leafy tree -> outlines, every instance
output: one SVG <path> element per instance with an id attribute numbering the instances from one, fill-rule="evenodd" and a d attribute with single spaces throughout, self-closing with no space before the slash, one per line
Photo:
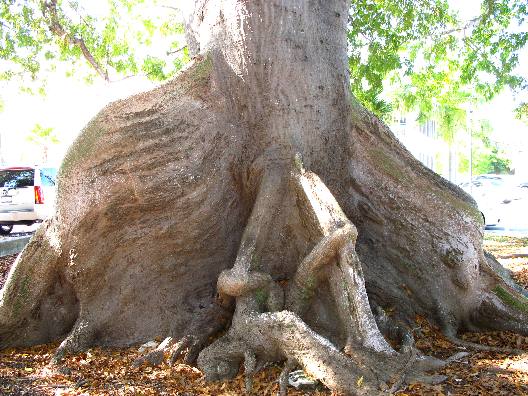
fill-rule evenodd
<path id="1" fill-rule="evenodd" d="M 511 160 L 505 158 L 504 153 L 500 151 L 497 147 L 491 147 L 491 152 L 481 158 L 477 158 L 475 170 L 479 174 L 491 173 L 496 174 L 511 174 Z"/>
<path id="2" fill-rule="evenodd" d="M 418 314 L 438 325 L 449 339 L 465 348 L 487 349 L 457 338 L 458 330 L 514 330 L 528 336 L 527 296 L 482 249 L 482 215 L 466 194 L 423 166 L 398 143 L 382 122 L 351 98 L 347 76 L 349 2 L 342 0 L 201 0 L 190 4 L 185 23 L 191 64 L 174 80 L 156 89 L 106 106 L 87 126 L 68 151 L 58 175 L 57 213 L 40 227 L 15 264 L 0 297 L 0 348 L 63 339 L 53 360 L 59 365 L 65 355 L 97 345 L 127 345 L 165 336 L 160 348 L 136 362 L 157 364 L 168 354 L 198 364 L 208 381 L 235 377 L 243 363 L 248 394 L 252 386 L 252 374 L 268 362 L 285 362 L 279 381 L 284 396 L 289 372 L 298 366 L 333 390 L 348 395 L 374 395 L 396 391 L 406 381 L 439 381 L 422 373 L 442 367 L 447 362 L 421 355 L 414 342 L 413 331 Z"/>
<path id="3" fill-rule="evenodd" d="M 516 118 L 528 124 L 528 103 L 522 103 L 516 108 L 515 112 Z"/>
<path id="4" fill-rule="evenodd" d="M 87 62 L 91 67 L 88 72 L 82 71 L 88 81 L 92 80 L 95 76 L 110 81 L 124 75 L 144 73 L 151 79 L 162 80 L 172 76 L 181 67 L 185 57 L 181 44 L 183 29 L 182 24 L 177 22 L 174 9 L 142 0 L 107 0 L 106 7 L 102 9 L 77 1 L 43 0 L 33 0 L 23 1 L 5 0 L 0 3 L 0 58 L 9 62 L 4 62 L 5 67 L 0 75 L 0 79 L 11 79 L 15 77 L 40 79 L 56 67 L 59 61 L 70 65 L 69 74 L 75 74 L 82 64 L 79 60 Z M 164 48 L 159 48 L 157 41 L 163 42 Z M 181 50 L 180 57 L 173 56 Z M 99 7 L 105 4 L 98 2 Z"/>
<path id="5" fill-rule="evenodd" d="M 58 144 L 59 140 L 52 127 L 46 128 L 40 125 L 41 124 L 36 124 L 29 134 L 26 136 L 26 140 L 38 146 L 42 149 L 42 160 L 45 164 L 48 160 L 48 152 L 50 144 Z"/>
<path id="6" fill-rule="evenodd" d="M 519 0 L 483 1 L 478 15 L 467 21 L 461 19 L 450 9 L 447 1 L 431 0 L 413 2 L 386 0 L 382 1 L 360 0 L 352 2 L 349 37 L 350 49 L 351 82 L 354 95 L 367 107 L 382 116 L 392 109 L 391 104 L 379 98 L 389 84 L 403 85 L 402 93 L 406 108 L 416 108 L 426 116 L 431 116 L 436 106 L 442 106 L 443 99 L 454 93 L 474 92 L 481 98 L 489 100 L 505 86 L 515 89 L 524 89 L 528 87 L 526 79 L 517 68 L 519 50 L 525 47 L 528 39 L 528 32 L 523 28 L 528 14 L 526 2 Z"/>
<path id="7" fill-rule="evenodd" d="M 505 155 L 503 151 L 499 147 L 490 137 L 492 130 L 491 126 L 487 120 L 480 120 L 476 126 L 475 130 L 471 131 L 472 135 L 471 153 L 472 155 L 472 175 L 485 174 L 507 174 L 511 173 L 511 161 Z M 469 156 L 464 152 L 459 153 L 460 159 L 459 171 L 463 173 L 469 173 L 470 164 Z"/>

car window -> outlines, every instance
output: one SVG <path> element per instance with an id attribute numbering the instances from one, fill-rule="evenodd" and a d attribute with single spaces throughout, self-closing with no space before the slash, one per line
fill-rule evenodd
<path id="1" fill-rule="evenodd" d="M 41 180 L 42 186 L 50 187 L 55 186 L 55 182 L 57 173 L 57 169 L 55 168 L 41 168 L 40 170 Z"/>
<path id="2" fill-rule="evenodd" d="M 0 170 L 0 187 L 14 188 L 29 187 L 33 186 L 34 182 L 34 169 L 24 169 L 20 170 L 18 169 L 14 170 L 10 169 L 8 170 Z"/>

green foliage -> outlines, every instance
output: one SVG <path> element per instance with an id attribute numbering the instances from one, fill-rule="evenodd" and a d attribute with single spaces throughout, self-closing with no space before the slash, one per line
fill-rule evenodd
<path id="1" fill-rule="evenodd" d="M 520 120 L 527 124 L 528 124 L 528 103 L 524 102 L 519 105 L 515 110 L 515 117 Z"/>
<path id="2" fill-rule="evenodd" d="M 408 1 L 388 0 L 353 0 L 350 15 L 350 29 L 348 37 L 350 45 L 350 66 L 352 90 L 358 99 L 368 108 L 383 118 L 393 109 L 406 111 L 417 110 L 421 119 L 434 118 L 438 120 L 448 141 L 452 140 L 459 125 L 463 124 L 463 110 L 468 102 L 491 99 L 505 86 L 515 89 L 527 89 L 528 84 L 524 76 L 517 71 L 519 50 L 526 46 L 528 39 L 526 26 L 528 7 L 525 0 L 483 0 L 480 9 L 473 19 L 464 21 L 450 9 L 448 1 L 436 0 Z M 391 87 L 396 87 L 392 105 L 379 97 Z"/>
<path id="3" fill-rule="evenodd" d="M 498 146 L 496 142 L 492 141 L 490 137 L 492 130 L 491 126 L 487 120 L 481 120 L 472 134 L 472 171 L 473 175 L 484 174 L 507 174 L 511 173 L 511 160 L 507 158 L 505 154 Z M 469 157 L 467 152 L 459 153 L 460 162 L 459 165 L 459 171 L 462 173 L 469 173 Z"/>
<path id="4" fill-rule="evenodd" d="M 166 62 L 164 60 L 148 56 L 143 60 L 142 70 L 152 79 L 161 81 L 167 78 L 164 72 L 164 67 L 166 66 Z"/>
<path id="5" fill-rule="evenodd" d="M 485 157 L 481 160 L 476 162 L 475 170 L 477 174 L 484 174 L 488 173 L 499 174 L 507 174 L 511 173 L 511 160 L 504 157 L 504 153 L 500 151 L 497 147 L 491 147 L 491 153 Z"/>
<path id="6" fill-rule="evenodd" d="M 511 160 L 505 157 L 504 153 L 498 147 L 492 147 L 481 150 L 474 151 L 473 156 L 473 175 L 486 174 L 511 174 Z M 463 173 L 469 172 L 469 158 L 464 155 L 459 155 L 460 161 L 459 171 Z"/>
<path id="7" fill-rule="evenodd" d="M 24 82 L 40 79 L 48 72 L 54 70 L 60 62 L 69 65 L 67 75 L 72 76 L 87 62 L 91 67 L 90 71 L 81 73 L 88 83 L 98 75 L 108 80 L 114 79 L 120 75 L 134 75 L 143 71 L 149 78 L 157 80 L 168 78 L 181 68 L 186 59 L 186 55 L 182 53 L 170 53 L 173 49 L 181 47 L 183 28 L 175 13 L 164 8 L 155 1 L 150 3 L 143 0 L 107 0 L 105 7 L 96 7 L 89 2 L 45 0 L 29 0 L 25 1 L 1 0 L 0 5 L 0 60 L 3 66 L 0 79 L 12 79 L 19 76 Z M 173 60 L 179 58 L 178 62 Z"/>
<path id="8" fill-rule="evenodd" d="M 353 93 L 366 107 L 381 115 L 391 111 L 391 106 L 379 98 L 384 89 L 385 80 L 392 72 L 400 70 L 412 71 L 413 61 L 410 57 L 403 56 L 402 50 L 412 43 L 426 39 L 434 32 L 446 26 L 452 19 L 448 12 L 447 2 L 435 0 L 414 1 L 382 0 L 354 0 L 351 5 L 350 14 L 350 28 L 348 34 L 348 38 L 350 49 L 349 63 L 351 76 L 351 85 Z"/>
<path id="9" fill-rule="evenodd" d="M 484 0 L 474 19 L 463 21 L 450 9 L 448 0 L 352 0 L 349 15 L 349 61 L 352 90 L 361 103 L 380 116 L 386 117 L 395 109 L 417 109 L 424 120 L 436 113 L 438 118 L 445 121 L 446 128 L 461 119 L 464 100 L 490 99 L 505 86 L 520 89 L 528 87 L 526 79 L 516 73 L 519 50 L 527 44 L 528 34 L 525 27 L 528 13 L 526 0 Z M 155 1 L 135 0 L 106 0 L 105 7 L 75 0 L 1 0 L 0 5 L 0 62 L 4 61 L 0 79 L 20 78 L 38 80 L 61 62 L 69 64 L 67 75 L 77 75 L 82 63 L 91 65 L 91 73 L 81 73 L 89 83 L 98 75 L 106 79 L 143 73 L 155 81 L 169 78 L 189 60 L 183 41 L 183 26 L 173 8 Z M 385 95 L 389 86 L 399 87 L 394 99 L 388 99 Z"/>
<path id="10" fill-rule="evenodd" d="M 32 143 L 39 145 L 58 144 L 59 140 L 57 136 L 54 132 L 54 128 L 48 127 L 47 129 L 39 124 L 36 124 L 29 134 L 26 136 L 26 140 Z"/>
<path id="11" fill-rule="evenodd" d="M 40 147 L 42 151 L 42 160 L 45 164 L 48 159 L 48 150 L 51 144 L 59 144 L 59 140 L 57 136 L 54 132 L 53 128 L 50 127 L 46 128 L 40 125 L 41 124 L 36 124 L 29 134 L 26 136 L 26 140 Z"/>

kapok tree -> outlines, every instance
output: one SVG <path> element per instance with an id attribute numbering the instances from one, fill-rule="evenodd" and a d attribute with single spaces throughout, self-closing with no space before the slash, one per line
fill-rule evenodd
<path id="1" fill-rule="evenodd" d="M 208 379 L 230 378 L 244 365 L 250 386 L 252 373 L 268 361 L 286 361 L 281 381 L 283 392 L 288 371 L 297 365 L 332 389 L 348 394 L 376 394 L 405 379 L 436 380 L 422 374 L 445 363 L 422 355 L 415 348 L 409 326 L 418 314 L 437 324 L 455 343 L 460 330 L 505 329 L 527 334 L 526 293 L 509 280 L 495 260 L 482 249 L 483 221 L 471 197 L 421 165 L 405 150 L 384 124 L 357 104 L 348 91 L 346 33 L 349 3 L 345 0 L 283 1 L 201 0 L 187 18 L 186 27 L 193 63 L 175 79 L 159 88 L 106 106 L 87 126 L 70 149 L 60 170 L 56 215 L 40 227 L 17 260 L 2 291 L 0 307 L 0 346 L 30 345 L 63 338 L 55 359 L 94 345 L 121 346 L 167 336 L 163 346 L 196 361 Z M 224 335 L 210 342 L 223 329 Z M 395 350 L 387 340 L 400 345 Z"/>

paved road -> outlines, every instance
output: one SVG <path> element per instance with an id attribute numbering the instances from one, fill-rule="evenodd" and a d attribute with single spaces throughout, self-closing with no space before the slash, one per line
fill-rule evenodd
<path id="1" fill-rule="evenodd" d="M 30 226 L 18 225 L 14 225 L 13 229 L 9 235 L 5 236 L 0 236 L 0 240 L 1 240 L 12 237 L 23 236 L 29 235 L 35 232 L 35 231 L 40 225 L 40 223 L 38 223 Z"/>
<path id="2" fill-rule="evenodd" d="M 487 228 L 486 233 L 494 235 L 498 235 L 518 237 L 528 237 L 528 198 L 522 198 L 524 199 L 515 200 L 507 204 L 498 205 L 497 210 L 501 215 L 501 223 L 497 226 Z M 41 224 L 38 223 L 30 226 L 15 225 L 9 236 L 0 236 L 0 240 L 15 236 L 24 236 L 29 235 L 35 231 L 39 226 Z"/>

